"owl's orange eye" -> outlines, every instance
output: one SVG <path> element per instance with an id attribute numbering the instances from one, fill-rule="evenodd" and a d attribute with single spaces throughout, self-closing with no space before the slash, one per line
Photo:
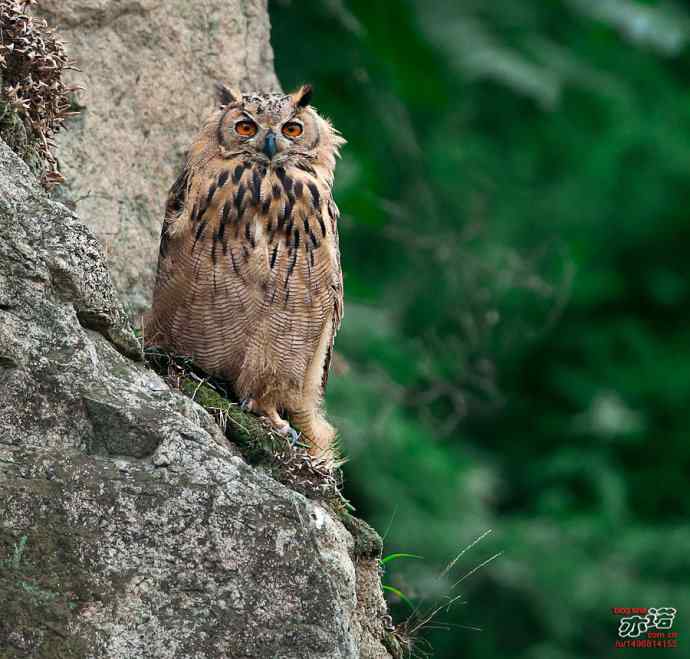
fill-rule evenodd
<path id="1" fill-rule="evenodd" d="M 282 131 L 285 136 L 289 138 L 294 138 L 298 137 L 302 134 L 303 130 L 302 125 L 296 122 L 290 122 L 283 125 Z"/>
<path id="2" fill-rule="evenodd" d="M 251 121 L 247 120 L 236 122 L 235 126 L 235 130 L 237 134 L 243 137 L 253 137 L 257 132 L 257 127 L 255 123 Z"/>

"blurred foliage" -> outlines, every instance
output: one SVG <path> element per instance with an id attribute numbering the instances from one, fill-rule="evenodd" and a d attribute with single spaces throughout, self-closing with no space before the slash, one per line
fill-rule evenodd
<path id="1" fill-rule="evenodd" d="M 690 605 L 690 494 L 685 490 L 690 469 L 690 279 L 687 266 L 690 243 L 690 10 L 681 3 L 623 0 L 409 0 L 396 3 L 372 0 L 273 1 L 271 7 L 277 70 L 286 88 L 307 81 L 315 83 L 315 103 L 349 139 L 337 175 L 347 307 L 338 343 L 341 375 L 332 379 L 327 401 L 350 455 L 347 492 L 363 516 L 386 535 L 386 551 L 420 553 L 425 559 L 392 565 L 386 581 L 411 597 L 435 602 L 455 580 L 499 550 L 504 554 L 461 584 L 464 603 L 438 617 L 452 627 L 426 630 L 435 657 L 546 659 L 610 656 L 617 633 L 613 606 L 674 606 L 680 611 L 675 629 L 687 628 Z M 436 578 L 447 562 L 489 527 L 495 531 L 463 555 L 444 580 Z M 408 614 L 404 605 L 393 605 L 398 621 Z"/>

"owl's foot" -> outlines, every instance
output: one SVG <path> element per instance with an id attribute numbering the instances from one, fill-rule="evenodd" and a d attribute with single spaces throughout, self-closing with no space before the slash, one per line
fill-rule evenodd
<path id="1" fill-rule="evenodd" d="M 282 424 L 279 428 L 274 422 L 274 427 L 278 433 L 284 436 L 289 439 L 290 445 L 293 447 L 297 445 L 301 437 L 301 433 L 295 429 L 286 421 L 284 427 Z"/>
<path id="2" fill-rule="evenodd" d="M 276 410 L 271 410 L 270 413 L 265 415 L 269 420 L 276 431 L 280 434 L 289 438 L 290 444 L 294 447 L 298 442 L 302 434 L 295 429 L 285 420 L 280 417 Z"/>
<path id="3" fill-rule="evenodd" d="M 301 434 L 297 431 L 284 419 L 279 414 L 275 406 L 269 406 L 261 407 L 255 399 L 249 398 L 244 398 L 240 403 L 241 409 L 246 412 L 255 414 L 268 420 L 275 431 L 282 435 L 290 438 L 290 442 L 293 447 L 300 439 Z"/>

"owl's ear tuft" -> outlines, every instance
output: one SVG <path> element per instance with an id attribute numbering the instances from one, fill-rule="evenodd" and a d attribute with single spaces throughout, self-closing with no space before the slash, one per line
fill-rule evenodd
<path id="1" fill-rule="evenodd" d="M 309 84 L 303 85 L 296 91 L 291 94 L 292 99 L 295 105 L 299 107 L 305 107 L 310 104 L 313 92 L 313 87 Z"/>
<path id="2" fill-rule="evenodd" d="M 231 88 L 220 82 L 215 82 L 215 93 L 217 102 L 221 107 L 226 106 L 241 100 L 241 93 L 237 90 Z"/>

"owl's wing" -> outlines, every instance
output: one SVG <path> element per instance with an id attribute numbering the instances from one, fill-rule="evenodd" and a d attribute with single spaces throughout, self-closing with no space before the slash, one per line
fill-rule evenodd
<path id="1" fill-rule="evenodd" d="M 329 197 L 327 205 L 327 210 L 334 242 L 335 254 L 337 268 L 332 279 L 333 299 L 332 331 L 329 345 L 327 350 L 322 378 L 322 390 L 325 392 L 328 380 L 334 346 L 335 337 L 341 325 L 344 306 L 344 291 L 343 276 L 340 257 L 338 229 L 337 228 L 337 222 L 339 218 L 339 211 L 334 201 Z"/>
<path id="2" fill-rule="evenodd" d="M 160 272 L 161 261 L 166 257 L 170 236 L 170 229 L 173 222 L 181 213 L 186 203 L 188 193 L 190 173 L 189 166 L 185 159 L 185 163 L 179 175 L 169 190 L 166 202 L 164 220 L 161 229 L 161 233 L 158 260 L 158 271 Z"/>

